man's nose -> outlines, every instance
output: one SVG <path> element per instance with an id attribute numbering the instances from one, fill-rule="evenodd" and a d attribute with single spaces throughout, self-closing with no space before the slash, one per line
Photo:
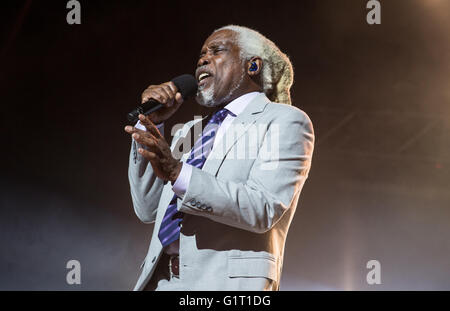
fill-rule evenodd
<path id="1" fill-rule="evenodd" d="M 202 57 L 198 60 L 197 67 L 197 68 L 202 66 L 207 65 L 210 63 L 209 57 L 206 55 Z"/>

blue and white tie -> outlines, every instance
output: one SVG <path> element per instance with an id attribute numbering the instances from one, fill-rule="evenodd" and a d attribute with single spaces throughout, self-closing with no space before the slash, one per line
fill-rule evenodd
<path id="1" fill-rule="evenodd" d="M 215 113 L 208 122 L 202 133 L 201 138 L 195 143 L 187 160 L 186 163 L 201 169 L 203 166 L 210 152 L 211 152 L 217 131 L 221 124 L 228 114 L 235 115 L 225 108 Z M 158 235 L 159 239 L 164 247 L 179 239 L 180 231 L 180 227 L 179 225 L 182 220 L 182 213 L 177 213 L 177 196 L 174 195 L 168 206 L 162 221 Z M 173 217 L 177 214 L 177 217 Z"/>

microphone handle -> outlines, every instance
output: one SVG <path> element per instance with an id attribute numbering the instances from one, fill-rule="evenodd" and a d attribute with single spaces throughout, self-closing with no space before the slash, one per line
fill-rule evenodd
<path id="1" fill-rule="evenodd" d="M 147 110 L 145 110 L 142 106 L 138 108 L 139 113 L 142 114 L 146 115 L 146 116 L 155 111 L 158 110 L 163 107 L 163 104 L 156 102 L 155 101 L 156 105 L 152 107 Z M 145 102 L 144 105 L 146 104 Z"/>
<path id="2" fill-rule="evenodd" d="M 131 112 L 129 113 L 127 117 L 130 122 L 136 122 L 139 120 L 138 117 L 139 114 L 148 115 L 153 112 L 163 107 L 163 104 L 160 103 L 152 99 L 150 99 L 150 100 L 144 103 L 140 106 Z"/>

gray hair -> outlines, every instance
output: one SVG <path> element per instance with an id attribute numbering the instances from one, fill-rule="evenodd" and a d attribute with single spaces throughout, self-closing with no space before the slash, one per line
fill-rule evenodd
<path id="1" fill-rule="evenodd" d="M 271 101 L 291 105 L 290 90 L 293 83 L 293 67 L 288 57 L 270 40 L 263 35 L 256 31 L 246 27 L 234 25 L 228 25 L 215 30 L 214 32 L 227 29 L 237 33 L 237 44 L 240 48 L 241 52 L 241 59 L 247 61 L 254 57 L 259 57 L 263 60 L 262 77 L 263 89 L 265 93 Z"/>

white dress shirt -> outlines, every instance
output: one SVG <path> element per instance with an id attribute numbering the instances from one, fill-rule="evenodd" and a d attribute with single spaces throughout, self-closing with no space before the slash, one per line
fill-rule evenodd
<path id="1" fill-rule="evenodd" d="M 225 108 L 232 112 L 235 116 L 228 114 L 224 120 L 221 124 L 216 134 L 216 135 L 211 152 L 216 144 L 223 136 L 226 131 L 235 119 L 257 95 L 262 94 L 259 92 L 251 92 L 241 96 L 234 100 L 224 107 Z M 179 196 L 183 195 L 186 191 L 189 184 L 192 173 L 192 165 L 183 162 L 181 171 L 176 181 L 172 186 L 172 190 Z M 138 121 L 135 127 L 142 130 L 145 130 L 145 127 Z M 162 128 L 163 123 L 158 125 L 158 129 Z"/>

